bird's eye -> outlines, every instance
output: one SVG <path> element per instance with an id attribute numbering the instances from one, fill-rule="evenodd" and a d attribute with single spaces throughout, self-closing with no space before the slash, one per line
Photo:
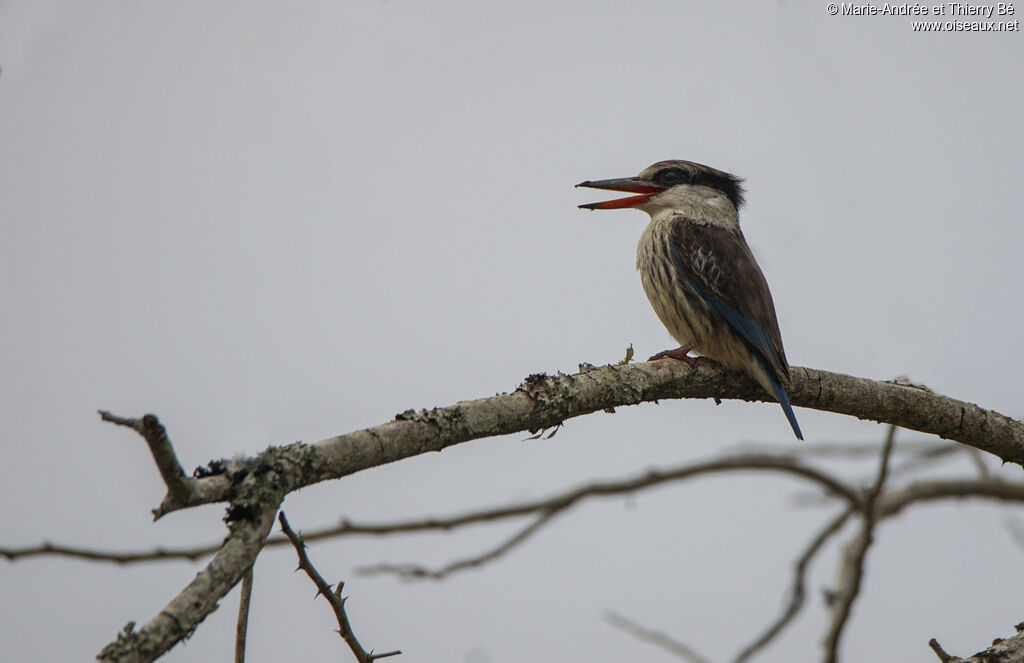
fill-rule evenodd
<path id="1" fill-rule="evenodd" d="M 666 186 L 673 186 L 687 181 L 686 173 L 678 168 L 671 168 L 659 172 L 655 179 L 657 183 Z"/>

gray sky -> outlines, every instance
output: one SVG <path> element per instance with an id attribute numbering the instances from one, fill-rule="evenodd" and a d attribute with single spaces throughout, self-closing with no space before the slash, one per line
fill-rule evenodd
<path id="1" fill-rule="evenodd" d="M 431 407 L 512 390 L 526 375 L 618 361 L 631 342 L 641 358 L 673 345 L 644 298 L 632 263 L 646 216 L 632 211 L 588 213 L 574 207 L 603 197 L 571 187 L 580 180 L 631 175 L 661 158 L 697 160 L 748 178 L 743 227 L 772 287 L 790 362 L 884 380 L 903 374 L 946 394 L 1020 417 L 1020 248 L 1024 243 L 1019 200 L 1024 47 L 1020 33 L 914 33 L 909 18 L 829 16 L 825 3 L 540 2 L 348 1 L 342 2 L 0 2 L 0 445 L 0 528 L 6 546 L 56 541 L 127 550 L 214 540 L 222 536 L 220 505 L 149 522 L 162 486 L 141 439 L 99 422 L 95 409 L 161 416 L 186 466 L 296 440 L 311 441 L 386 421 L 406 408 Z M 801 485 L 776 477 L 732 476 L 667 487 L 632 498 L 585 503 L 500 563 L 432 585 L 355 576 L 352 567 L 380 561 L 440 563 L 491 546 L 511 530 L 506 524 L 457 534 L 318 544 L 311 551 L 325 577 L 348 581 L 350 615 L 364 645 L 405 650 L 407 661 L 673 660 L 603 623 L 606 607 L 677 636 L 718 661 L 734 654 L 781 606 L 792 560 L 828 514 L 791 503 Z M 696 402 L 645 405 L 573 420 L 552 440 L 488 439 L 305 490 L 285 503 L 293 527 L 310 529 L 346 517 L 366 521 L 451 513 L 543 495 L 584 482 L 712 456 L 739 441 L 792 442 L 778 405 Z M 999 508 L 962 505 L 921 508 L 882 528 L 846 641 L 847 659 L 929 660 L 931 636 L 954 652 L 974 651 L 1021 620 L 1018 586 L 1006 585 L 1021 563 Z M 180 562 L 123 568 L 47 559 L 0 565 L 0 636 L 11 659 L 88 660 L 129 620 L 148 621 L 200 568 Z M 344 659 L 328 613 L 284 549 L 263 554 L 257 567 L 250 661 Z M 818 590 L 833 582 L 832 553 L 813 569 L 813 607 L 763 661 L 807 660 L 823 633 Z M 228 660 L 235 612 L 235 593 L 169 661 Z M 798 408 L 808 440 L 881 440 L 882 426 Z"/>

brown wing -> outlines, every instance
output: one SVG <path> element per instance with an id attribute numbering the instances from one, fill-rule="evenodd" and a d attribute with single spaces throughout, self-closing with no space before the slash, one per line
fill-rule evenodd
<path id="1" fill-rule="evenodd" d="M 777 375 L 788 380 L 789 372 L 773 302 L 768 285 L 741 232 L 688 221 L 676 224 L 671 233 L 669 250 L 673 264 L 679 273 L 681 283 L 706 302 L 750 348 L 760 354 Z"/>

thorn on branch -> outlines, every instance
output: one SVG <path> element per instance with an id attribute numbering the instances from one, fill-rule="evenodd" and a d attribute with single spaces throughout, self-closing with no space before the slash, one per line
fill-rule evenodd
<path id="1" fill-rule="evenodd" d="M 368 653 L 361 645 L 352 630 L 345 608 L 347 597 L 341 597 L 341 592 L 345 582 L 339 582 L 335 591 L 331 587 L 313 565 L 306 551 L 306 547 L 301 535 L 296 533 L 290 526 L 282 510 L 277 516 L 283 532 L 296 550 L 299 560 L 299 567 L 306 572 L 317 588 L 317 596 L 322 595 L 330 604 L 335 614 L 339 626 L 338 632 L 348 645 L 359 663 L 371 663 L 376 659 L 397 655 L 402 652 L 398 650 L 384 654 L 374 654 L 372 649 Z"/>

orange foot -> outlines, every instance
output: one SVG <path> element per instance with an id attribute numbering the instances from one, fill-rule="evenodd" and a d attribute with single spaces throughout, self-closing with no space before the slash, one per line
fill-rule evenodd
<path id="1" fill-rule="evenodd" d="M 692 349 L 692 346 L 685 346 L 674 349 L 660 352 L 650 357 L 648 361 L 658 360 L 664 358 L 671 358 L 687 362 L 691 367 L 695 367 L 697 363 L 697 359 L 686 354 Z"/>

